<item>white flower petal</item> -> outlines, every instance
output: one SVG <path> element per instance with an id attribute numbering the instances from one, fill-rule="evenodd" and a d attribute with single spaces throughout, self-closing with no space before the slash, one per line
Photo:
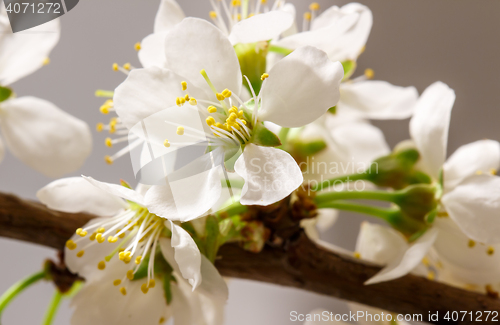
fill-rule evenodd
<path id="1" fill-rule="evenodd" d="M 455 99 L 455 92 L 442 82 L 435 82 L 425 90 L 418 101 L 412 118 L 410 122 L 410 134 L 416 145 L 421 155 L 422 169 L 437 180 L 439 172 L 445 161 L 448 136 L 449 124 L 452 110 Z"/>
<path id="2" fill-rule="evenodd" d="M 121 120 L 129 129 L 146 118 L 162 110 L 176 105 L 176 98 L 185 94 L 181 89 L 181 83 L 185 79 L 171 71 L 157 67 L 151 67 L 146 69 L 136 69 L 132 70 L 125 81 L 115 90 L 114 103 L 116 111 Z M 204 93 L 195 87 L 190 87 L 189 91 L 192 96 L 198 96 Z"/>
<path id="3" fill-rule="evenodd" d="M 371 30 L 372 22 L 372 12 L 366 7 L 359 4 L 351 4 L 343 7 L 339 11 L 338 7 L 332 7 L 316 18 L 312 25 L 311 30 L 286 37 L 276 43 L 277 46 L 294 49 L 307 45 L 316 47 L 326 52 L 331 61 L 336 61 L 355 60 L 361 52 L 366 42 Z"/>
<path id="4" fill-rule="evenodd" d="M 232 45 L 224 34 L 216 27 L 205 20 L 194 18 L 186 18 L 171 31 L 167 36 L 165 40 L 166 48 L 166 57 L 170 69 L 182 76 L 199 88 L 206 90 L 207 95 L 215 97 L 200 72 L 203 68 L 219 93 L 227 88 L 237 95 L 241 94 L 242 78 L 238 59 Z"/>
<path id="5" fill-rule="evenodd" d="M 339 99 L 339 86 L 343 76 L 343 68 L 339 62 L 331 62 L 323 51 L 308 46 L 298 49 L 277 63 L 269 72 L 269 76 L 265 81 L 261 90 L 262 106 L 258 114 L 260 121 L 270 121 L 284 127 L 300 127 L 312 122 L 320 117 L 330 108 L 336 105 Z"/>
<path id="6" fill-rule="evenodd" d="M 409 245 L 403 235 L 391 228 L 380 225 L 367 222 L 362 222 L 356 245 L 356 250 L 360 255 L 361 259 L 380 264 L 388 264 L 403 254 L 407 250 Z"/>
<path id="7" fill-rule="evenodd" d="M 98 181 L 92 178 L 93 177 L 82 176 L 83 178 L 95 187 L 105 192 L 115 196 L 143 205 L 144 198 L 137 192 L 121 185 L 107 183 Z"/>
<path id="8" fill-rule="evenodd" d="M 236 173 L 242 177 L 245 181 L 240 202 L 244 205 L 257 205 L 266 206 L 276 202 L 284 198 L 301 185 L 303 181 L 303 177 L 300 169 L 294 159 L 286 152 L 279 149 L 268 147 L 263 147 L 252 144 L 248 144 L 243 153 L 236 162 L 235 167 Z"/>
<path id="9" fill-rule="evenodd" d="M 171 30 L 186 17 L 182 9 L 176 1 L 172 0 L 161 0 L 161 3 L 159 9 L 155 18 L 154 31 L 155 33 L 162 32 L 166 32 Z"/>
<path id="10" fill-rule="evenodd" d="M 191 236 L 181 227 L 170 221 L 172 234 L 171 244 L 175 251 L 175 260 L 183 277 L 192 285 L 193 291 L 202 283 L 201 264 L 201 254 L 196 244 Z"/>
<path id="11" fill-rule="evenodd" d="M 489 140 L 480 140 L 460 147 L 448 158 L 443 167 L 445 192 L 451 190 L 466 178 L 475 174 L 478 172 L 489 173 L 494 170 L 497 171 L 500 166 L 500 146 L 497 141 Z"/>
<path id="12" fill-rule="evenodd" d="M 430 229 L 412 244 L 404 254 L 391 262 L 372 278 L 365 282 L 366 285 L 389 281 L 403 276 L 409 273 L 418 266 L 418 265 L 429 251 L 436 239 L 439 231 L 436 229 Z"/>
<path id="13" fill-rule="evenodd" d="M 286 30 L 282 33 L 282 37 L 285 37 L 296 34 L 298 31 L 297 25 L 295 20 L 296 14 L 296 10 L 295 6 L 291 3 L 285 3 L 285 5 L 281 7 L 281 10 L 290 14 L 293 18 L 293 22 L 291 26 Z"/>
<path id="14" fill-rule="evenodd" d="M 377 119 L 404 119 L 410 117 L 413 113 L 418 97 L 418 91 L 413 87 L 402 87 L 396 86 L 384 81 L 369 81 L 364 81 L 349 83 L 342 83 L 340 90 L 341 94 L 337 109 L 340 111 L 345 111 L 360 118 Z"/>
<path id="15" fill-rule="evenodd" d="M 0 85 L 6 86 L 34 72 L 43 66 L 51 51 L 59 40 L 60 34 L 60 27 L 59 18 L 21 32 L 12 33 L 8 21 L 4 20 L 0 24 L 0 63 Z M 6 16 L 6 12 L 2 9 L 0 13 Z"/>
<path id="16" fill-rule="evenodd" d="M 115 215 L 124 207 L 124 202 L 115 196 L 97 188 L 81 177 L 71 177 L 57 180 L 50 183 L 38 191 L 36 195 L 39 200 L 49 208 L 55 210 L 70 213 L 75 213 L 84 212 L 104 217 Z"/>
<path id="17" fill-rule="evenodd" d="M 488 175 L 475 175 L 466 179 L 451 191 L 443 196 L 441 200 L 447 212 L 465 234 L 472 239 L 482 243 L 493 244 L 500 243 L 500 177 Z"/>
<path id="18" fill-rule="evenodd" d="M 165 55 L 164 50 L 165 46 L 165 42 L 164 42 L 167 32 L 157 32 L 149 35 L 142 40 L 141 44 L 141 48 L 138 53 L 138 57 L 141 64 L 145 69 L 154 66 L 162 68 L 166 68 L 167 64 Z"/>
<path id="19" fill-rule="evenodd" d="M 291 27 L 294 21 L 294 16 L 289 12 L 278 10 L 274 10 L 263 14 L 259 14 L 240 21 L 234 25 L 228 38 L 233 45 L 240 43 L 252 43 L 262 41 L 267 41 L 273 39 Z"/>
<path id="20" fill-rule="evenodd" d="M 170 310 L 170 306 L 167 306 L 162 285 L 160 284 L 150 290 L 146 295 L 141 292 L 141 285 L 146 281 L 131 281 L 126 284 L 127 295 L 123 296 L 119 290 L 119 287 L 114 287 L 112 284 L 115 279 L 122 278 L 124 273 L 118 273 L 116 277 L 110 277 L 111 273 L 117 273 L 110 270 L 114 265 L 109 263 L 105 271 L 99 271 L 107 275 L 98 280 L 85 282 L 84 286 L 71 303 L 74 310 L 71 320 L 71 325 L 102 325 L 117 324 L 124 325 L 147 324 L 158 324 L 161 318 L 168 319 Z M 160 277 L 155 280 L 161 282 Z M 119 263 L 124 264 L 117 259 Z"/>
<path id="21" fill-rule="evenodd" d="M 50 177 L 57 177 L 75 171 L 81 167 L 91 151 L 92 141 L 90 130 L 87 124 L 63 111 L 50 102 L 34 97 L 22 97 L 5 101 L 0 104 L 4 113 L 0 119 L 0 128 L 4 136 L 5 141 L 12 154 L 32 168 Z"/>

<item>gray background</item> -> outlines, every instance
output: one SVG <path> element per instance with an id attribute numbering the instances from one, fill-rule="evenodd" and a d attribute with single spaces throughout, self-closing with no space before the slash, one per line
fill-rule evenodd
<path id="1" fill-rule="evenodd" d="M 420 92 L 437 79 L 445 82 L 457 91 L 457 97 L 450 128 L 449 154 L 460 145 L 483 138 L 500 139 L 498 132 L 500 93 L 500 68 L 497 60 L 500 56 L 499 28 L 500 1 L 496 0 L 418 0 L 372 0 L 363 2 L 373 10 L 374 24 L 365 52 L 359 60 L 359 72 L 369 67 L 375 70 L 376 78 L 404 86 L 415 85 Z M 124 79 L 125 75 L 111 71 L 112 62 L 133 64 L 139 66 L 133 45 L 152 31 L 154 18 L 159 0 L 85 0 L 62 18 L 62 39 L 51 55 L 51 64 L 34 74 L 13 85 L 18 95 L 33 95 L 48 99 L 67 111 L 86 121 L 94 128 L 96 123 L 105 120 L 98 110 L 103 100 L 92 97 L 96 89 L 113 89 Z M 288 313 L 293 310 L 304 313 L 320 306 L 340 313 L 347 310 L 344 304 L 338 300 L 292 289 L 239 280 L 231 280 L 226 324 L 290 324 Z M 56 255 L 53 250 L 11 240 L 0 239 L 0 293 L 16 280 L 38 270 L 44 259 Z M 14 193 L 27 198 L 34 198 L 36 191 L 50 181 L 8 155 L 0 167 L 0 191 Z M 32 288 L 18 299 L 3 315 L 3 324 L 36 324 L 40 322 L 53 290 L 48 283 Z M 133 180 L 129 161 L 126 157 L 107 167 L 102 157 L 115 151 L 104 146 L 105 135 L 94 133 L 94 153 L 77 174 L 90 175 L 102 181 L 116 182 L 121 178 Z M 328 240 L 353 249 L 361 217 L 345 213 L 340 220 L 337 227 L 327 234 Z M 408 137 L 408 122 L 388 121 L 375 123 L 382 127 L 391 146 Z M 182 0 L 181 4 L 187 14 L 207 18 L 210 3 L 204 0 Z M 69 324 L 70 310 L 65 303 L 54 324 Z M 294 0 L 300 18 L 310 2 Z M 318 1 L 325 8 L 331 5 L 342 5 L 348 1 Z"/>

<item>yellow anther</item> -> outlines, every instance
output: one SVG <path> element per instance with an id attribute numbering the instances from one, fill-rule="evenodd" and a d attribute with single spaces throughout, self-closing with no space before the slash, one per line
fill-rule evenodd
<path id="1" fill-rule="evenodd" d="M 237 21 L 241 21 L 241 14 L 239 13 L 235 15 L 235 17 Z"/>
<path id="2" fill-rule="evenodd" d="M 96 234 L 95 232 L 91 234 L 89 238 L 89 240 L 93 241 L 94 239 L 95 241 L 95 238 L 97 234 L 97 232 Z"/>
<path id="3" fill-rule="evenodd" d="M 140 42 L 136 42 L 138 43 L 134 44 L 134 49 L 137 51 L 141 50 L 141 44 Z"/>
<path id="4" fill-rule="evenodd" d="M 82 237 L 85 237 L 87 235 L 87 231 L 83 230 L 82 228 L 78 228 L 76 231 L 76 234 Z"/>
<path id="5" fill-rule="evenodd" d="M 494 247 L 490 246 L 487 248 L 487 254 L 491 256 L 492 255 L 493 255 L 495 251 Z"/>
<path id="6" fill-rule="evenodd" d="M 76 255 L 78 258 L 79 256 L 79 258 L 83 256 L 85 252 L 83 251 L 85 250 L 83 250 L 79 251 Z"/>
<path id="7" fill-rule="evenodd" d="M 239 0 L 232 0 L 231 5 L 235 7 L 236 7 L 241 5 L 241 1 Z"/>
<path id="8" fill-rule="evenodd" d="M 147 284 L 148 283 L 145 283 L 141 285 L 141 291 L 145 294 L 147 294 L 149 290 L 149 288 Z"/>
<path id="9" fill-rule="evenodd" d="M 104 227 L 100 227 L 95 231 L 98 233 L 104 233 L 105 232 L 105 228 Z"/>
<path id="10" fill-rule="evenodd" d="M 45 66 L 49 64 L 50 64 L 50 59 L 51 58 L 47 57 L 43 60 L 43 63 L 41 63 Z"/>
<path id="11" fill-rule="evenodd" d="M 223 127 L 224 127 L 222 123 L 218 122 L 214 125 L 218 128 L 223 129 Z"/>
<path id="12" fill-rule="evenodd" d="M 122 294 L 122 295 L 126 296 L 127 292 L 125 287 L 121 287 L 120 290 L 120 291 Z"/>
<path id="13" fill-rule="evenodd" d="M 116 286 L 120 285 L 122 281 L 120 280 L 122 279 L 117 279 L 113 281 L 113 285 Z"/>
<path id="14" fill-rule="evenodd" d="M 215 125 L 216 121 L 215 120 L 212 116 L 210 116 L 206 118 L 206 122 L 208 126 L 210 126 Z"/>
<path id="15" fill-rule="evenodd" d="M 230 113 L 228 120 L 233 121 L 234 121 L 238 118 L 237 114 L 233 112 L 234 113 Z"/>
<path id="16" fill-rule="evenodd" d="M 69 239 L 66 243 L 66 247 L 70 250 L 72 250 L 76 249 L 77 245 L 74 241 L 70 239 L 70 241 Z"/>
<path id="17" fill-rule="evenodd" d="M 241 120 L 241 123 L 245 125 L 248 123 L 244 120 Z"/>
<path id="18" fill-rule="evenodd" d="M 262 81 L 269 77 L 269 74 L 267 73 L 265 73 L 261 75 L 261 79 Z"/>
<path id="19" fill-rule="evenodd" d="M 231 97 L 232 93 L 229 89 L 226 88 L 222 93 L 222 95 L 226 98 L 227 98 Z"/>
<path id="20" fill-rule="evenodd" d="M 468 241 L 468 247 L 473 248 L 476 244 L 476 242 L 475 241 L 471 239 L 471 240 Z"/>
<path id="21" fill-rule="evenodd" d="M 238 117 L 241 118 L 243 118 L 244 114 L 243 110 L 240 110 L 238 113 Z"/>
<path id="22" fill-rule="evenodd" d="M 105 237 L 100 233 L 99 232 L 96 236 L 96 239 L 98 243 L 103 243 L 105 241 Z"/>
<path id="23" fill-rule="evenodd" d="M 133 280 L 134 278 L 134 271 L 132 270 L 128 270 L 130 271 L 127 271 L 126 275 L 129 280 Z"/>
<path id="24" fill-rule="evenodd" d="M 267 2 L 267 0 L 261 0 L 261 4 L 266 4 Z"/>
<path id="25" fill-rule="evenodd" d="M 124 233 L 121 234 L 117 237 L 121 238 L 124 238 L 126 234 Z"/>
<path id="26" fill-rule="evenodd" d="M 219 93 L 217 93 L 216 96 L 217 100 L 222 101 L 225 99 L 224 95 L 223 95 Z"/>
<path id="27" fill-rule="evenodd" d="M 130 70 L 131 68 L 131 64 L 129 63 L 127 63 L 123 65 L 123 68 L 127 70 Z"/>
<path id="28" fill-rule="evenodd" d="M 361 258 L 361 254 L 358 252 L 354 252 L 353 255 L 355 258 L 360 259 Z"/>
<path id="29" fill-rule="evenodd" d="M 96 127 L 96 131 L 99 132 L 101 132 L 103 130 L 104 126 L 104 124 L 102 123 L 97 123 Z"/>
<path id="30" fill-rule="evenodd" d="M 120 260 L 124 260 L 125 256 L 125 252 L 123 251 L 119 253 L 119 258 Z"/>
<path id="31" fill-rule="evenodd" d="M 209 15 L 212 19 L 216 19 L 217 17 L 217 13 L 215 11 L 211 11 L 210 10 Z"/>
<path id="32" fill-rule="evenodd" d="M 474 173 L 477 175 L 482 175 L 483 174 L 482 170 L 478 170 Z"/>
<path id="33" fill-rule="evenodd" d="M 184 133 L 184 127 L 182 126 L 178 126 L 177 129 L 176 133 L 178 134 L 176 135 L 183 135 Z"/>
<path id="34" fill-rule="evenodd" d="M 421 262 L 423 262 L 421 263 L 428 267 L 430 264 L 430 262 L 427 257 L 424 257 Z"/>
<path id="35" fill-rule="evenodd" d="M 232 113 L 238 113 L 238 109 L 234 106 L 233 106 L 227 111 L 231 114 Z"/>
<path id="36" fill-rule="evenodd" d="M 320 9 L 320 5 L 318 3 L 314 2 L 310 4 L 309 9 L 312 11 L 318 10 Z"/>
<path id="37" fill-rule="evenodd" d="M 105 115 L 109 114 L 109 106 L 105 104 L 100 107 L 100 112 Z"/>
<path id="38" fill-rule="evenodd" d="M 305 12 L 304 15 L 304 19 L 308 21 L 310 21 L 312 17 L 311 13 L 309 12 Z"/>
<path id="39" fill-rule="evenodd" d="M 159 324 L 162 324 L 167 320 L 163 317 L 161 317 L 159 321 Z"/>
<path id="40" fill-rule="evenodd" d="M 168 146 L 169 148 L 171 144 L 169 143 L 168 139 L 165 139 L 163 145 L 168 148 Z"/>
<path id="41" fill-rule="evenodd" d="M 108 242 L 111 243 L 116 243 L 118 241 L 118 237 L 110 236 L 108 238 Z"/>
<path id="42" fill-rule="evenodd" d="M 100 270 L 104 270 L 106 267 L 106 265 L 104 261 L 100 261 L 97 266 L 98 269 Z"/>
<path id="43" fill-rule="evenodd" d="M 110 165 L 113 164 L 113 159 L 109 156 L 108 155 L 104 157 L 106 163 Z"/>
<path id="44" fill-rule="evenodd" d="M 138 256 L 137 258 L 136 256 L 135 263 L 135 264 L 139 265 L 141 263 L 142 257 L 143 256 Z"/>
<path id="45" fill-rule="evenodd" d="M 114 71 L 118 71 L 119 69 L 119 65 L 117 63 L 113 63 L 112 68 Z"/>
<path id="46" fill-rule="evenodd" d="M 490 170 L 490 174 L 492 175 L 496 175 L 497 174 L 497 170 L 493 168 L 491 169 Z"/>
<path id="47" fill-rule="evenodd" d="M 112 139 L 108 137 L 108 138 L 105 139 L 105 144 L 106 146 L 111 148 L 113 144 L 112 143 Z"/>
<path id="48" fill-rule="evenodd" d="M 155 280 L 154 279 L 150 279 L 149 284 L 149 288 L 154 288 L 155 286 Z"/>
<path id="49" fill-rule="evenodd" d="M 197 100 L 194 98 L 190 98 L 189 100 L 189 104 L 193 106 L 197 105 Z"/>
<path id="50" fill-rule="evenodd" d="M 186 81 L 182 81 L 181 84 L 183 92 L 184 91 L 187 89 L 187 82 Z"/>
<path id="51" fill-rule="evenodd" d="M 109 129 L 109 133 L 112 134 L 116 132 L 116 128 L 114 124 L 110 124 L 109 127 L 110 127 Z"/>
<path id="52" fill-rule="evenodd" d="M 429 271 L 427 274 L 427 279 L 432 281 L 433 280 L 435 279 L 435 275 L 434 271 Z"/>
<path id="53" fill-rule="evenodd" d="M 367 79 L 373 79 L 375 75 L 375 73 L 373 69 L 367 68 L 366 70 L 365 68 L 364 74 Z"/>
<path id="54" fill-rule="evenodd" d="M 186 102 L 186 98 L 184 97 L 179 97 L 179 102 L 180 100 L 181 105 L 185 103 Z"/>
<path id="55" fill-rule="evenodd" d="M 176 105 L 178 106 L 182 106 L 180 99 L 180 97 L 177 97 L 176 100 Z"/>
<path id="56" fill-rule="evenodd" d="M 209 106 L 207 109 L 209 113 L 215 113 L 217 112 L 217 108 L 214 106 Z"/>

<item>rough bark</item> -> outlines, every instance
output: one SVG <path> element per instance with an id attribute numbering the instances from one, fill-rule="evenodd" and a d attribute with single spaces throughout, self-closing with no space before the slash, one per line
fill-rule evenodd
<path id="1" fill-rule="evenodd" d="M 402 314 L 423 314 L 423 321 L 428 321 L 428 315 L 438 312 L 441 319 L 430 323 L 439 324 L 443 323 L 450 324 L 454 322 L 444 322 L 443 317 L 449 311 L 500 311 L 500 299 L 456 288 L 415 276 L 409 275 L 393 281 L 375 285 L 365 286 L 364 282 L 380 270 L 380 266 L 366 263 L 356 259 L 327 251 L 316 245 L 300 232 L 285 248 L 273 248 L 268 246 L 260 253 L 256 254 L 245 251 L 236 245 L 231 244 L 221 247 L 216 265 L 223 275 L 233 277 L 259 281 L 298 288 L 367 305 Z M 11 195 L 0 193 L 0 236 L 21 240 L 54 248 L 61 249 L 77 228 L 82 226 L 95 216 L 86 214 L 70 214 L 53 211 L 38 203 L 21 199 Z M 464 321 L 455 322 L 461 324 L 476 323 L 467 316 Z"/>

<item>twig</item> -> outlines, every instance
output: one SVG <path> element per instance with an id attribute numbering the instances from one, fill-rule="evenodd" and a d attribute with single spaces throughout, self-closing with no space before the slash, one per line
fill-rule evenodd
<path id="1" fill-rule="evenodd" d="M 442 320 L 447 311 L 452 311 L 496 311 L 500 312 L 500 300 L 481 294 L 460 289 L 412 275 L 408 275 L 393 281 L 374 285 L 364 286 L 364 282 L 380 270 L 380 266 L 369 264 L 347 256 L 343 256 L 325 250 L 311 242 L 303 232 L 298 233 L 285 248 L 266 247 L 261 253 L 256 254 L 248 252 L 233 244 L 225 245 L 221 247 L 216 265 L 222 275 L 233 277 L 248 279 L 298 288 L 367 305 L 402 314 L 422 314 L 423 320 L 436 324 L 453 324 Z M 89 221 L 95 216 L 84 214 L 70 214 L 53 211 L 38 203 L 21 199 L 15 196 L 0 193 L 0 236 L 26 241 L 59 249 L 63 248 L 66 240 L 71 237 L 75 230 Z M 441 316 L 438 321 L 429 321 L 427 315 L 437 313 Z M 473 324 L 469 318 L 455 324 Z"/>

